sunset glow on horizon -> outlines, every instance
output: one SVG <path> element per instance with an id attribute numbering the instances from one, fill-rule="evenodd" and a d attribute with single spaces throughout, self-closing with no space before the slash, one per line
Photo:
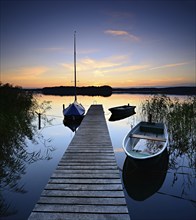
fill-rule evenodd
<path id="1" fill-rule="evenodd" d="M 19 1 L 1 1 L 1 76 L 0 81 L 3 83 L 9 83 L 27 88 L 40 88 L 50 86 L 68 86 L 73 85 L 73 34 L 76 29 L 77 45 L 77 86 L 95 86 L 108 85 L 112 87 L 139 87 L 162 86 L 192 86 L 196 84 L 195 67 L 195 26 L 195 1 L 190 0 L 184 1 L 152 1 L 128 0 L 122 1 L 118 0 L 80 1 L 51 1 Z"/>

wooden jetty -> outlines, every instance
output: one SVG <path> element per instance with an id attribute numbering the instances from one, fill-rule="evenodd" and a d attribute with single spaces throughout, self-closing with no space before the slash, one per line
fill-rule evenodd
<path id="1" fill-rule="evenodd" d="M 122 186 L 119 172 L 105 119 L 102 105 L 91 105 L 87 113 L 75 135 L 59 163 L 56 169 L 42 193 L 40 198 L 29 217 L 29 220 L 41 219 L 42 220 L 53 220 L 57 219 L 70 220 L 111 220 L 115 219 L 130 220 Z"/>

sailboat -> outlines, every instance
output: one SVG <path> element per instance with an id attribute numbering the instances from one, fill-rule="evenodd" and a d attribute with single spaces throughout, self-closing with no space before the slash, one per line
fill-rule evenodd
<path id="1" fill-rule="evenodd" d="M 75 94 L 75 98 L 73 103 L 71 104 L 66 108 L 63 107 L 63 110 L 64 120 L 70 120 L 68 119 L 75 120 L 79 119 L 79 120 L 83 117 L 85 113 L 85 108 L 81 105 L 83 104 L 78 103 L 77 100 L 76 82 L 76 30 L 74 33 L 74 82 Z"/>

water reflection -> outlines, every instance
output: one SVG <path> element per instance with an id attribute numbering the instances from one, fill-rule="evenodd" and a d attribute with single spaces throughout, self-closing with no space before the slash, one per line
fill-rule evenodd
<path id="1" fill-rule="evenodd" d="M 50 159 L 49 152 L 53 150 L 50 139 L 45 140 L 40 131 L 38 134 L 36 127 L 32 124 L 35 120 L 35 116 L 34 111 L 37 106 L 37 104 L 32 95 L 23 91 L 21 88 L 15 87 L 8 84 L 0 86 L 1 95 L 0 124 L 1 124 L 0 133 L 0 185 L 2 192 L 9 192 L 26 193 L 26 191 L 23 183 L 19 183 L 23 175 L 26 174 L 26 167 L 30 164 L 36 161 L 46 159 Z M 10 215 L 16 212 L 4 198 L 2 194 L 0 194 L 0 216 Z M 28 142 L 31 141 L 35 145 L 41 142 L 44 146 L 46 150 L 43 156 L 41 149 L 29 149 Z"/>
<path id="2" fill-rule="evenodd" d="M 154 162 L 152 166 L 151 162 L 149 167 L 148 165 L 149 161 L 145 161 L 145 163 L 143 167 L 139 166 L 136 166 L 135 162 L 132 158 L 126 157 L 123 167 L 123 182 L 126 190 L 129 196 L 133 199 L 138 201 L 142 201 L 150 197 L 160 189 L 165 179 L 167 173 L 168 165 L 168 154 L 166 149 L 162 154 L 158 161 Z"/>
<path id="3" fill-rule="evenodd" d="M 189 125 L 192 131 L 184 134 L 190 137 L 191 141 L 188 145 L 180 145 L 185 147 L 178 148 L 181 137 L 180 134 L 174 137 L 175 142 L 170 141 L 171 144 L 168 149 L 169 157 L 168 170 L 162 188 L 149 199 L 137 202 L 128 196 L 126 198 L 130 213 L 133 219 L 157 219 L 157 211 L 163 219 L 195 219 L 195 164 L 195 156 L 194 152 L 195 146 L 194 142 L 195 138 L 195 132 L 193 129 L 195 122 L 195 114 L 190 114 Z M 9 207 L 10 213 L 16 211 L 18 212 L 7 219 L 27 219 L 35 203 L 39 197 L 42 190 L 55 168 L 74 135 L 70 129 L 63 126 L 62 107 L 62 103 L 68 105 L 72 101 L 72 97 L 48 96 L 41 96 L 38 101 L 42 102 L 45 100 L 51 101 L 52 109 L 47 113 L 47 117 L 59 116 L 51 123 L 56 125 L 41 129 L 39 133 L 36 132 L 37 125 L 37 121 L 34 122 L 35 130 L 32 135 L 32 141 L 25 141 L 25 145 L 28 145 L 27 152 L 38 152 L 41 147 L 37 142 L 42 143 L 43 151 L 55 145 L 56 149 L 52 154 L 52 161 L 43 160 L 30 165 L 25 162 L 26 169 L 25 174 L 20 176 L 19 182 L 25 184 L 24 191 L 28 190 L 28 192 L 21 196 L 13 192 L 11 196 L 6 190 L 1 193 L 5 195 L 4 205 L 6 204 L 4 211 Z M 150 97 L 146 95 L 114 94 L 110 98 L 79 96 L 86 109 L 95 102 L 103 105 L 106 119 L 110 117 L 108 110 L 109 107 L 130 102 L 137 107 L 137 114 L 126 119 L 113 122 L 107 122 L 118 165 L 121 167 L 124 162 L 124 151 L 119 149 L 122 145 L 122 140 L 130 128 L 142 120 L 139 113 L 142 109 L 140 104 Z M 178 133 L 178 123 L 180 130 L 184 119 L 181 122 L 177 121 L 173 131 Z M 180 97 L 179 103 L 183 103 L 186 97 Z M 12 210 L 9 204 L 12 198 Z M 1 214 L 3 211 L 2 205 L 0 205 Z M 44 122 L 42 117 L 42 127 L 44 127 Z M 178 118 L 184 118 L 180 114 Z M 175 97 L 170 97 L 173 101 Z M 161 108 L 157 108 L 160 113 Z M 3 201 L 1 196 L 0 203 Z M 164 210 L 162 205 L 164 203 Z M 0 129 L 3 129 L 1 125 Z M 156 207 L 156 213 L 154 211 Z M 26 136 L 24 139 L 27 140 Z M 0 135 L 1 140 L 2 135 Z"/>
<path id="4" fill-rule="evenodd" d="M 109 121 L 116 121 L 124 119 L 129 117 L 135 114 L 137 113 L 128 114 L 130 113 L 126 114 L 121 114 L 123 115 L 119 114 L 116 114 L 112 113 L 109 119 Z"/>
<path id="5" fill-rule="evenodd" d="M 77 130 L 81 123 L 84 117 L 85 116 L 77 117 L 77 119 L 75 119 L 68 117 L 65 116 L 63 122 L 64 126 L 68 127 L 72 132 L 75 132 Z"/>

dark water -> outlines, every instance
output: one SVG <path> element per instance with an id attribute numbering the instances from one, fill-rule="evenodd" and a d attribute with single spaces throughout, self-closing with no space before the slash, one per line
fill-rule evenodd
<path id="1" fill-rule="evenodd" d="M 122 149 L 122 141 L 127 132 L 143 118 L 140 114 L 142 101 L 146 100 L 149 96 L 137 95 L 122 95 L 113 95 L 107 98 L 101 97 L 77 97 L 87 110 L 91 104 L 103 104 L 104 111 L 121 176 L 131 219 L 157 219 L 196 219 L 195 156 L 195 146 L 190 146 L 182 151 L 175 150 L 171 145 L 153 168 L 149 169 L 138 168 L 130 159 L 128 159 Z M 50 110 L 46 112 L 41 124 L 42 130 L 37 129 L 38 120 L 32 120 L 32 134 L 16 137 L 21 140 L 16 143 L 12 143 L 12 147 L 9 153 L 9 160 L 5 160 L 5 151 L 1 150 L 1 169 L 0 178 L 1 182 L 0 205 L 0 219 L 21 219 L 27 219 L 31 212 L 49 178 L 54 170 L 74 135 L 71 130 L 63 125 L 62 108 L 63 103 L 67 105 L 72 102 L 72 97 L 44 96 L 39 97 L 40 103 L 46 100 L 52 101 Z M 108 108 L 118 105 L 126 104 L 137 105 L 135 115 L 118 121 L 109 122 L 110 115 Z M 178 97 L 182 101 L 186 97 Z M 21 144 L 21 148 L 16 145 Z"/>

